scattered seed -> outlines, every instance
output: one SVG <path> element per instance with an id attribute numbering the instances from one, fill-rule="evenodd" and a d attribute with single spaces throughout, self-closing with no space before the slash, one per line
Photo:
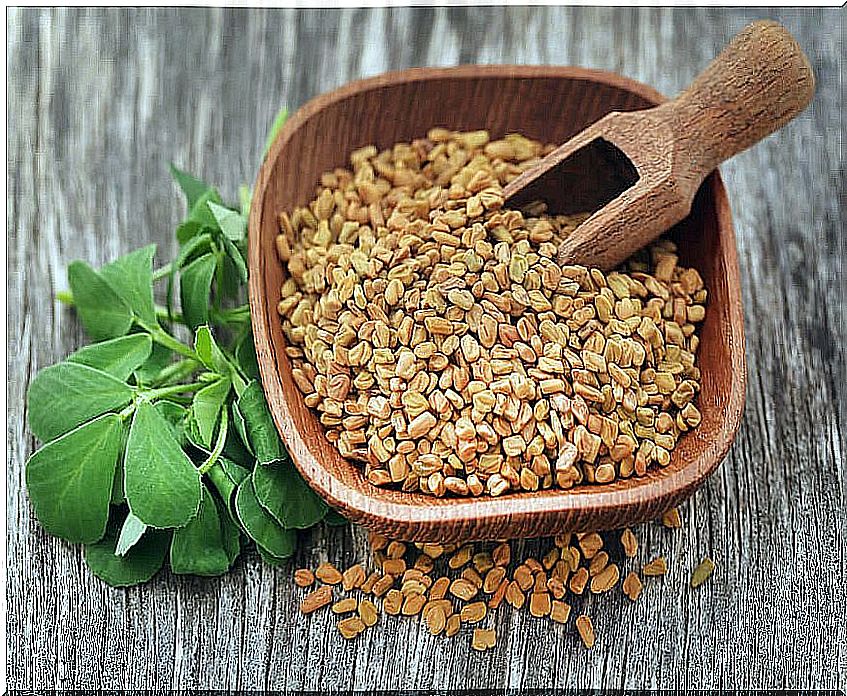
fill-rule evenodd
<path id="1" fill-rule="evenodd" d="M 460 629 L 461 624 L 461 620 L 459 614 L 451 614 L 447 619 L 445 625 L 445 635 L 449 637 L 456 635 Z"/>
<path id="2" fill-rule="evenodd" d="M 332 612 L 338 614 L 356 611 L 357 607 L 357 600 L 352 597 L 348 598 L 344 598 L 333 604 L 331 608 Z"/>
<path id="3" fill-rule="evenodd" d="M 691 587 L 696 588 L 703 584 L 711 575 L 715 568 L 715 565 L 710 558 L 706 557 L 701 562 L 695 569 L 692 575 L 691 582 Z"/>
<path id="4" fill-rule="evenodd" d="M 579 634 L 586 648 L 592 648 L 595 643 L 595 634 L 592 622 L 589 616 L 585 615 L 581 615 L 576 620 L 576 626 Z"/>
<path id="5" fill-rule="evenodd" d="M 533 592 L 530 596 L 530 608 L 529 608 L 531 615 L 539 618 L 549 615 L 551 608 L 551 602 L 550 595 L 546 592 Z"/>
<path id="6" fill-rule="evenodd" d="M 315 578 L 314 573 L 308 569 L 301 568 L 296 570 L 294 574 L 294 581 L 297 586 L 305 588 L 314 584 Z"/>
<path id="7" fill-rule="evenodd" d="M 623 529 L 621 536 L 621 543 L 626 557 L 631 558 L 636 555 L 638 548 L 638 541 L 634 534 L 630 528 Z"/>
<path id="8" fill-rule="evenodd" d="M 365 626 L 370 627 L 374 626 L 378 621 L 378 611 L 376 606 L 368 599 L 362 599 L 359 603 L 358 609 L 360 617 Z"/>
<path id="9" fill-rule="evenodd" d="M 484 651 L 493 648 L 496 642 L 496 637 L 494 629 L 474 629 L 473 633 L 472 644 L 473 649 L 480 651 Z"/>
<path id="10" fill-rule="evenodd" d="M 681 521 L 679 512 L 677 508 L 673 508 L 663 514 L 662 519 L 663 525 L 668 528 L 676 529 L 681 527 Z"/>
<path id="11" fill-rule="evenodd" d="M 342 636 L 347 639 L 352 639 L 356 637 L 365 629 L 365 625 L 359 616 L 354 616 L 343 619 L 338 622 L 338 629 Z"/>
<path id="12" fill-rule="evenodd" d="M 629 573 L 622 583 L 622 588 L 627 597 L 633 601 L 637 600 L 639 597 L 643 588 L 643 584 L 637 574 L 634 571 Z"/>
<path id="13" fill-rule="evenodd" d="M 342 575 L 332 563 L 324 562 L 319 565 L 315 571 L 315 576 L 327 585 L 334 585 L 340 583 L 342 580 Z"/>
<path id="14" fill-rule="evenodd" d="M 485 602 L 480 601 L 464 605 L 460 612 L 460 618 L 463 623 L 477 623 L 483 619 L 488 611 Z"/>
<path id="15" fill-rule="evenodd" d="M 332 601 L 332 589 L 329 585 L 324 585 L 308 594 L 302 601 L 300 607 L 300 611 L 304 614 L 309 614 L 325 606 L 329 605 Z"/>
<path id="16" fill-rule="evenodd" d="M 666 574 L 667 568 L 666 560 L 664 557 L 660 556 L 644 565 L 641 572 L 646 576 L 661 576 Z"/>
<path id="17" fill-rule="evenodd" d="M 591 579 L 590 590 L 594 594 L 605 592 L 613 588 L 617 583 L 620 575 L 618 566 L 614 564 L 609 564 L 601 571 Z"/>
<path id="18" fill-rule="evenodd" d="M 342 586 L 345 591 L 350 591 L 353 589 L 359 588 L 365 580 L 365 572 L 364 568 L 361 564 L 357 564 L 345 570 L 342 576 Z"/>
<path id="19" fill-rule="evenodd" d="M 563 601 L 553 600 L 551 606 L 550 616 L 553 621 L 563 624 L 566 623 L 569 617 L 571 609 L 570 605 Z"/>

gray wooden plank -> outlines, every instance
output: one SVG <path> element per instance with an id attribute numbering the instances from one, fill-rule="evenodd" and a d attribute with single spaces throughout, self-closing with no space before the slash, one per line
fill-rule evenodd
<path id="1" fill-rule="evenodd" d="M 10 688 L 395 688 L 612 686 L 669 688 L 840 687 L 847 685 L 845 617 L 844 323 L 842 126 L 843 14 L 836 10 L 549 8 L 437 8 L 333 10 L 139 9 L 10 9 L 8 17 L 7 375 L 8 677 Z M 123 591 L 109 589 L 86 573 L 79 550 L 49 537 L 38 527 L 23 491 L 23 463 L 35 444 L 26 429 L 24 394 L 33 373 L 81 344 L 79 322 L 51 299 L 64 286 L 66 261 L 81 257 L 98 264 L 143 243 L 157 242 L 164 257 L 173 251 L 172 228 L 183 211 L 165 171 L 170 159 L 219 183 L 226 196 L 254 176 L 268 126 L 280 104 L 295 106 L 350 79 L 417 65 L 495 62 L 579 64 L 616 70 L 675 94 L 748 20 L 768 16 L 783 21 L 807 49 L 819 79 L 814 104 L 795 123 L 722 167 L 733 206 L 742 268 L 750 376 L 744 423 L 727 462 L 682 510 L 685 525 L 677 533 L 649 524 L 640 532 L 642 547 L 672 560 L 670 576 L 649 586 L 638 604 L 611 597 L 588 603 L 601 637 L 594 651 L 584 652 L 571 628 L 552 627 L 523 613 L 498 613 L 498 648 L 482 656 L 470 651 L 468 640 L 435 640 L 411 621 L 388 620 L 353 645 L 341 640 L 327 614 L 301 617 L 288 569 L 271 570 L 249 554 L 222 580 L 198 580 L 163 575 L 147 586 Z M 306 564 L 364 556 L 365 538 L 361 531 L 310 532 L 296 562 Z M 690 570 L 707 553 L 719 564 L 713 580 L 695 592 L 686 587 Z"/>

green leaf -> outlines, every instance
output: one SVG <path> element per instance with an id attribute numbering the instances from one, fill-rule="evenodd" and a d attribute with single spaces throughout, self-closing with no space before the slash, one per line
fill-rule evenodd
<path id="1" fill-rule="evenodd" d="M 198 198 L 207 191 L 213 188 L 209 184 L 178 168 L 173 163 L 169 163 L 170 171 L 173 178 L 186 196 L 188 209 L 191 209 L 195 204 Z"/>
<path id="2" fill-rule="evenodd" d="M 82 364 L 105 372 L 120 380 L 125 380 L 148 359 L 152 350 L 152 340 L 148 334 L 138 333 L 86 346 L 67 357 L 67 361 Z"/>
<path id="3" fill-rule="evenodd" d="M 234 356 L 238 366 L 242 373 L 252 380 L 259 380 L 259 368 L 253 338 L 252 330 L 248 330 L 242 337 L 237 344 L 234 352 Z"/>
<path id="4" fill-rule="evenodd" d="M 148 527 L 142 521 L 130 512 L 125 519 L 118 538 L 115 550 L 115 554 L 119 556 L 125 556 L 130 549 L 141 539 Z"/>
<path id="5" fill-rule="evenodd" d="M 177 226 L 175 234 L 180 245 L 183 245 L 195 237 L 205 226 L 202 222 L 194 220 L 186 220 Z"/>
<path id="6" fill-rule="evenodd" d="M 228 557 L 230 566 L 234 563 L 240 553 L 241 547 L 241 531 L 230 510 L 219 498 L 215 497 L 214 500 L 219 518 L 220 522 L 222 543 L 224 550 Z"/>
<path id="7" fill-rule="evenodd" d="M 288 109 L 284 107 L 280 109 L 275 118 L 267 137 L 264 149 L 263 155 L 266 155 L 288 117 Z"/>
<path id="8" fill-rule="evenodd" d="M 180 251 L 174 267 L 181 269 L 195 259 L 210 252 L 212 248 L 211 242 L 213 238 L 209 232 L 205 232 L 191 238 Z M 201 229 L 209 229 L 205 227 Z"/>
<path id="9" fill-rule="evenodd" d="M 242 284 L 247 283 L 248 277 L 248 271 L 246 263 L 242 253 L 233 241 L 224 234 L 220 234 L 218 239 L 223 247 L 227 257 L 232 263 L 238 278 Z"/>
<path id="10" fill-rule="evenodd" d="M 147 360 L 135 370 L 134 374 L 136 382 L 139 386 L 149 385 L 172 360 L 173 356 L 173 352 L 168 348 L 154 341 L 151 353 Z"/>
<path id="11" fill-rule="evenodd" d="M 251 470 L 255 463 L 255 459 L 253 455 L 244 444 L 241 436 L 239 430 L 243 425 L 236 414 L 235 405 L 231 404 L 230 426 L 227 432 L 227 436 L 222 454 L 237 464 L 238 464 Z M 235 427 L 231 427 L 234 423 Z"/>
<path id="12" fill-rule="evenodd" d="M 213 279 L 217 264 L 215 256 L 208 253 L 196 259 L 180 270 L 180 298 L 183 317 L 190 328 L 195 329 L 202 324 L 207 324 L 209 320 L 210 295 Z"/>
<path id="13" fill-rule="evenodd" d="M 327 513 L 324 519 L 327 525 L 335 527 L 346 526 L 350 521 L 334 508 L 330 508 Z"/>
<path id="14" fill-rule="evenodd" d="M 186 525 L 174 531 L 170 549 L 170 564 L 173 572 L 179 574 L 192 574 L 206 576 L 214 576 L 223 574 L 229 569 L 230 559 L 224 544 L 218 509 L 209 491 L 204 487 L 198 514 Z"/>
<path id="15" fill-rule="evenodd" d="M 137 408 L 131 426 L 124 463 L 124 487 L 128 504 L 132 512 L 148 526 L 158 528 L 179 527 L 188 523 L 198 513 L 201 497 L 201 479 L 198 471 L 175 439 L 167 421 L 149 402 L 141 402 Z"/>
<path id="16" fill-rule="evenodd" d="M 28 493 L 38 519 L 46 531 L 74 543 L 86 543 L 96 541 L 104 535 L 108 519 L 113 477 L 122 442 L 122 424 L 119 416 L 109 414 L 93 420 L 49 443 L 31 455 L 27 462 L 25 474 Z"/>
<path id="17" fill-rule="evenodd" d="M 284 455 L 284 450 L 265 399 L 264 393 L 258 381 L 252 380 L 243 391 L 239 397 L 237 403 L 238 412 L 243 417 L 247 435 L 252 450 L 261 464 L 266 464 L 281 459 Z"/>
<path id="18" fill-rule="evenodd" d="M 132 328 L 133 316 L 129 307 L 111 287 L 104 278 L 86 263 L 82 261 L 74 261 L 68 267 L 68 278 L 77 313 L 88 335 L 95 341 L 99 341 L 125 335 Z"/>
<path id="19" fill-rule="evenodd" d="M 198 430 L 199 444 L 207 448 L 211 448 L 214 441 L 214 433 L 219 420 L 221 409 L 224 405 L 230 390 L 231 384 L 229 378 L 223 378 L 203 388 L 196 393 L 192 401 L 191 413 Z"/>
<path id="20" fill-rule="evenodd" d="M 217 222 L 208 206 L 209 202 L 221 204 L 222 202 L 219 194 L 214 188 L 210 188 L 198 197 L 194 204 L 190 209 L 187 220 L 196 222 L 213 229 L 217 229 Z"/>
<path id="21" fill-rule="evenodd" d="M 114 530 L 97 543 L 85 546 L 85 560 L 94 575 L 113 587 L 121 587 L 139 584 L 150 580 L 162 567 L 168 547 L 169 533 L 149 528 L 125 555 L 116 555 L 116 536 Z"/>
<path id="22" fill-rule="evenodd" d="M 169 426 L 171 434 L 181 447 L 185 447 L 188 442 L 185 432 L 186 420 L 189 410 L 180 405 L 170 401 L 163 400 L 157 402 L 154 407 L 165 420 Z"/>
<path id="23" fill-rule="evenodd" d="M 201 326 L 196 329 L 194 346 L 198 356 L 203 364 L 210 370 L 216 372 L 222 375 L 231 375 L 232 371 L 232 367 L 228 360 L 214 339 L 208 326 Z"/>
<path id="24" fill-rule="evenodd" d="M 156 318 L 153 295 L 153 275 L 152 263 L 157 245 L 152 244 L 127 254 L 108 264 L 101 267 L 100 274 L 138 318 L 151 325 L 156 324 Z"/>
<path id="25" fill-rule="evenodd" d="M 238 241 L 244 239 L 246 235 L 246 220 L 242 215 L 235 211 L 213 202 L 209 202 L 208 206 L 219 226 L 226 238 L 232 241 Z"/>
<path id="26" fill-rule="evenodd" d="M 111 489 L 110 502 L 113 505 L 119 505 L 125 503 L 125 496 L 123 486 L 123 464 L 120 457 L 115 466 Z M 123 442 L 119 451 L 124 451 Z M 124 433 L 127 432 L 123 428 Z"/>
<path id="27" fill-rule="evenodd" d="M 252 192 L 249 186 L 245 185 L 240 185 L 239 190 L 240 212 L 246 223 L 248 219 L 252 198 Z"/>
<path id="28" fill-rule="evenodd" d="M 233 495 L 239 485 L 246 479 L 250 478 L 250 471 L 232 462 L 224 457 L 219 457 L 207 473 L 207 475 L 223 500 L 229 505 L 233 503 Z"/>
<path id="29" fill-rule="evenodd" d="M 41 370 L 30 385 L 27 396 L 27 404 L 30 427 L 33 433 L 43 442 L 47 442 L 91 419 L 105 413 L 122 409 L 131 402 L 134 391 L 129 385 L 102 371 L 77 363 L 62 362 Z"/>
<path id="30" fill-rule="evenodd" d="M 285 558 L 293 554 L 296 546 L 296 535 L 294 531 L 284 529 L 260 504 L 256 497 L 251 478 L 247 478 L 238 486 L 235 497 L 235 508 L 238 519 L 246 534 L 260 547 L 277 558 Z"/>
<path id="31" fill-rule="evenodd" d="M 243 415 L 239 409 L 237 401 L 231 404 L 232 420 L 241 442 L 248 452 L 251 458 L 255 458 L 255 453 L 250 442 L 247 430 L 246 421 Z"/>
<path id="32" fill-rule="evenodd" d="M 308 486 L 296 470 L 293 464 L 289 460 L 267 465 L 256 466 L 252 475 L 255 494 L 261 505 L 281 524 L 287 529 L 304 529 L 312 526 L 325 517 L 329 507 Z"/>

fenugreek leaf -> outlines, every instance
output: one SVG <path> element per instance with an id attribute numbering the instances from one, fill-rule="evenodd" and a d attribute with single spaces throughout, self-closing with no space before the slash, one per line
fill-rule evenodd
<path id="1" fill-rule="evenodd" d="M 131 386 L 107 373 L 82 364 L 71 362 L 62 362 L 41 370 L 32 381 L 27 394 L 27 403 L 30 429 L 42 442 L 47 442 L 102 414 L 123 409 L 131 402 L 134 392 Z"/>
<path id="2" fill-rule="evenodd" d="M 226 238 L 234 242 L 244 239 L 246 234 L 246 220 L 242 215 L 235 211 L 210 201 L 208 205 L 220 228 Z"/>
<path id="3" fill-rule="evenodd" d="M 334 508 L 330 508 L 327 512 L 324 520 L 327 525 L 335 527 L 338 526 L 346 526 L 350 521 Z"/>
<path id="4" fill-rule="evenodd" d="M 173 572 L 179 574 L 192 574 L 206 576 L 222 575 L 230 568 L 230 558 L 224 543 L 218 509 L 210 493 L 204 486 L 198 514 L 184 526 L 174 531 L 170 549 L 170 564 Z"/>
<path id="5" fill-rule="evenodd" d="M 242 336 L 236 345 L 234 352 L 235 359 L 239 368 L 246 377 L 253 380 L 258 380 L 260 375 L 253 337 L 252 330 L 248 329 Z"/>
<path id="6" fill-rule="evenodd" d="M 28 492 L 37 517 L 46 531 L 74 543 L 87 543 L 96 541 L 104 535 L 107 526 L 113 477 L 122 442 L 122 423 L 119 415 L 109 414 L 92 420 L 45 445 L 31 456 L 27 462 L 25 473 Z"/>
<path id="7" fill-rule="evenodd" d="M 225 552 L 229 560 L 230 566 L 234 563 L 240 553 L 241 547 L 241 531 L 233 516 L 230 506 L 226 505 L 221 499 L 213 496 L 220 522 L 222 543 Z"/>
<path id="8" fill-rule="evenodd" d="M 209 479 L 223 500 L 229 505 L 233 504 L 234 493 L 241 482 L 250 477 L 250 471 L 245 468 L 238 465 L 224 457 L 219 457 L 207 473 Z"/>
<path id="9" fill-rule="evenodd" d="M 116 530 L 112 529 L 101 541 L 85 546 L 85 562 L 95 575 L 113 587 L 121 587 L 139 584 L 150 580 L 162 567 L 168 548 L 170 533 L 148 528 L 137 542 L 123 555 L 117 555 L 117 545 Z"/>
<path id="10" fill-rule="evenodd" d="M 218 374 L 230 376 L 233 370 L 232 366 L 216 342 L 208 326 L 203 325 L 196 329 L 194 347 L 202 363 L 211 371 L 217 372 Z"/>
<path id="11" fill-rule="evenodd" d="M 153 272 L 152 263 L 157 245 L 149 245 L 129 253 L 100 268 L 100 274 L 132 311 L 136 317 L 151 325 L 156 324 L 156 318 L 153 295 Z"/>
<path id="12" fill-rule="evenodd" d="M 266 139 L 266 141 L 263 154 L 266 155 L 288 117 L 288 110 L 284 107 L 278 111 L 276 116 Z"/>
<path id="13" fill-rule="evenodd" d="M 324 518 L 329 508 L 303 480 L 290 460 L 285 460 L 266 465 L 257 465 L 252 474 L 254 490 L 259 503 L 286 529 L 304 529 L 312 526 Z"/>
<path id="14" fill-rule="evenodd" d="M 253 451 L 260 464 L 267 464 L 281 459 L 284 455 L 284 450 L 270 412 L 260 383 L 256 380 L 251 380 L 239 397 L 237 403 L 238 412 L 243 416 L 246 433 Z"/>
<path id="15" fill-rule="evenodd" d="M 217 263 L 215 256 L 209 252 L 192 261 L 180 270 L 180 297 L 182 312 L 186 323 L 191 329 L 195 329 L 200 325 L 209 323 L 210 294 Z"/>
<path id="16" fill-rule="evenodd" d="M 75 308 L 86 332 L 95 342 L 125 335 L 130 329 L 133 323 L 133 314 L 129 307 L 100 274 L 83 261 L 74 261 L 68 265 L 68 280 L 73 295 Z"/>
<path id="17" fill-rule="evenodd" d="M 214 189 L 209 184 L 178 168 L 171 162 L 169 166 L 172 176 L 186 197 L 187 202 L 187 206 L 189 210 L 194 206 L 199 197 L 208 191 Z"/>
<path id="18" fill-rule="evenodd" d="M 246 534 L 260 547 L 276 558 L 285 558 L 293 554 L 296 544 L 296 535 L 294 531 L 283 528 L 260 504 L 256 497 L 251 477 L 243 481 L 238 487 L 235 496 L 235 509 L 238 520 Z"/>
<path id="19" fill-rule="evenodd" d="M 140 386 L 149 385 L 173 359 L 173 352 L 168 348 L 154 341 L 149 358 L 134 371 L 135 383 Z"/>
<path id="20" fill-rule="evenodd" d="M 144 401 L 136 408 L 129 434 L 124 462 L 124 488 L 127 501 L 131 511 L 148 526 L 156 528 L 180 527 L 188 523 L 198 512 L 201 498 L 201 485 L 200 474 L 174 437 L 167 421 L 149 402 Z"/>
<path id="21" fill-rule="evenodd" d="M 185 447 L 188 442 L 185 431 L 186 425 L 186 421 L 189 411 L 181 405 L 165 400 L 155 402 L 155 408 L 164 419 L 170 427 L 171 433 L 181 447 Z"/>
<path id="22" fill-rule="evenodd" d="M 270 553 L 262 547 L 257 545 L 257 549 L 260 557 L 267 564 L 273 567 L 281 567 L 288 563 L 288 560 L 293 553 L 285 557 L 277 557 Z"/>
<path id="23" fill-rule="evenodd" d="M 217 222 L 212 213 L 209 207 L 208 203 L 222 203 L 219 193 L 214 188 L 210 188 L 198 197 L 193 206 L 190 208 L 187 220 L 199 223 L 212 229 L 217 229 Z"/>
<path id="24" fill-rule="evenodd" d="M 194 424 L 197 426 L 198 443 L 204 447 L 211 448 L 214 440 L 216 428 L 220 418 L 220 412 L 225 403 L 230 390 L 231 383 L 229 379 L 224 377 L 199 390 L 194 396 L 190 409 Z"/>
<path id="25" fill-rule="evenodd" d="M 206 226 L 201 222 L 196 220 L 185 220 L 176 227 L 176 237 L 180 245 L 184 245 L 198 235 Z"/>
<path id="26" fill-rule="evenodd" d="M 115 551 L 116 555 L 123 556 L 140 540 L 147 529 L 147 525 L 130 512 L 127 516 L 123 524 L 117 540 Z"/>
<path id="27" fill-rule="evenodd" d="M 232 416 L 231 421 L 234 425 L 240 441 L 249 454 L 251 461 L 251 465 L 254 460 L 255 456 L 247 430 L 246 421 L 238 406 L 237 400 L 231 404 L 231 412 Z"/>
<path id="28" fill-rule="evenodd" d="M 67 361 L 82 364 L 103 371 L 119 380 L 125 380 L 150 357 L 152 349 L 152 341 L 149 335 L 145 333 L 137 333 L 93 344 L 85 347 L 68 356 Z"/>

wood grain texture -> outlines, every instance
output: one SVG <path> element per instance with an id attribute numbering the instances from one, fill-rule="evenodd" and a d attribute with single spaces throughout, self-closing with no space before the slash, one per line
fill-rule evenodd
<path id="1" fill-rule="evenodd" d="M 718 174 L 704 187 L 692 216 L 672 231 L 684 265 L 698 268 L 709 291 L 709 313 L 700 331 L 699 362 L 703 377 L 697 404 L 704 417 L 696 430 L 680 439 L 667 467 L 653 467 L 645 476 L 599 485 L 580 485 L 565 493 L 556 488 L 496 497 L 434 498 L 430 495 L 377 488 L 364 475 L 361 465 L 341 457 L 294 381 L 277 304 L 288 273 L 276 252 L 280 213 L 307 204 L 320 174 L 344 163 L 345 154 L 371 142 L 386 147 L 422 136 L 435 124 L 455 130 L 487 129 L 495 139 L 515 130 L 542 142 L 559 142 L 609 111 L 639 109 L 662 99 L 652 89 L 610 73 L 569 68 L 497 66 L 468 66 L 453 69 L 433 68 L 399 71 L 352 83 L 310 101 L 285 123 L 258 173 L 249 222 L 250 299 L 256 348 L 269 407 L 296 466 L 311 485 L 349 518 L 391 538 L 419 541 L 452 541 L 550 536 L 563 532 L 611 529 L 652 520 L 687 498 L 724 458 L 739 426 L 745 387 L 743 320 L 735 238 L 726 193 Z M 446 115 L 437 106 L 453 104 Z"/>
<path id="2" fill-rule="evenodd" d="M 843 11 L 557 8 L 409 8 L 335 11 L 259 11 L 180 9 L 10 9 L 8 13 L 8 237 L 7 364 L 8 680 L 10 688 L 398 688 L 611 686 L 668 688 L 841 687 L 847 685 L 845 617 L 845 360 L 842 123 Z M 482 655 L 471 652 L 468 637 L 450 641 L 431 637 L 410 620 L 388 620 L 353 645 L 342 641 L 327 613 L 302 618 L 288 569 L 273 570 L 249 556 L 222 580 L 191 580 L 163 574 L 147 586 L 126 591 L 109 589 L 86 572 L 80 551 L 47 536 L 36 524 L 23 489 L 23 462 L 35 443 L 27 432 L 23 395 L 34 372 L 81 345 L 79 322 L 51 299 L 65 284 L 66 261 L 80 257 L 99 264 L 148 241 L 173 252 L 172 229 L 183 211 L 165 169 L 169 158 L 215 182 L 232 198 L 239 183 L 253 180 L 268 127 L 279 105 L 295 106 L 348 80 L 408 66 L 487 62 L 574 64 L 614 70 L 675 95 L 743 25 L 758 17 L 776 18 L 792 32 L 812 61 L 819 87 L 811 106 L 797 121 L 722 167 L 733 210 L 743 283 L 749 375 L 744 423 L 728 459 L 682 511 L 685 526 L 675 533 L 647 524 L 640 533 L 644 554 L 666 554 L 672 565 L 667 579 L 650 584 L 636 605 L 619 595 L 588 603 L 599 637 L 593 652 L 583 651 L 572 627 L 554 628 L 525 614 L 499 613 L 497 649 Z M 306 533 L 297 564 L 362 556 L 365 542 L 360 532 L 332 530 Z M 714 577 L 695 592 L 687 588 L 688 573 L 707 552 L 718 563 Z"/>

